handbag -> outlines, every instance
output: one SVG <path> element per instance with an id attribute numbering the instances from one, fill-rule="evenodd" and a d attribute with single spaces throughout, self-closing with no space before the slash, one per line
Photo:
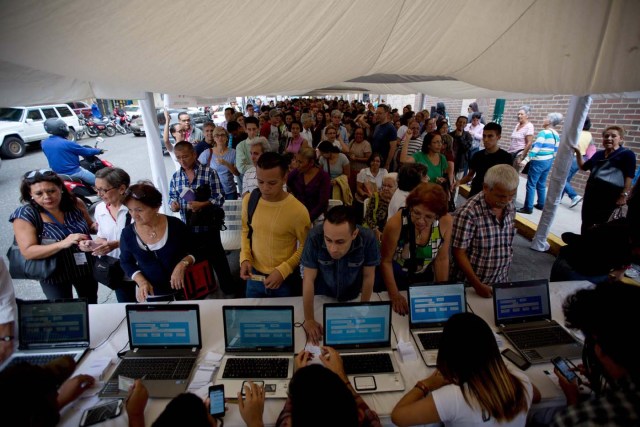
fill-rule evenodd
<path id="1" fill-rule="evenodd" d="M 624 176 L 622 170 L 614 166 L 611 162 L 611 156 L 610 158 L 597 162 L 596 166 L 592 169 L 591 176 L 592 179 L 604 182 L 620 188 L 624 188 Z"/>
<path id="2" fill-rule="evenodd" d="M 94 262 L 93 275 L 94 279 L 100 283 L 101 283 L 113 290 L 118 289 L 124 280 L 125 274 L 120 264 L 120 259 L 105 255 L 100 257 L 96 257 Z M 126 217 L 125 227 L 131 224 L 131 215 L 127 212 Z"/>
<path id="3" fill-rule="evenodd" d="M 196 212 L 189 210 L 186 213 L 186 223 L 190 226 L 204 226 L 223 231 L 227 229 L 225 225 L 225 214 L 224 209 L 216 205 L 209 204 Z M 196 201 L 206 201 L 210 199 L 211 195 L 211 188 L 209 184 L 203 184 L 196 188 L 195 193 Z"/>
<path id="4" fill-rule="evenodd" d="M 211 267 L 208 261 L 204 260 L 194 264 L 186 269 L 185 274 L 185 278 L 183 290 L 184 294 L 186 300 L 200 299 L 213 292 L 218 288 L 217 283 L 214 276 L 213 276 Z"/>
<path id="5" fill-rule="evenodd" d="M 56 269 L 57 265 L 57 257 L 54 255 L 44 259 L 25 259 L 21 252 L 14 235 L 13 243 L 6 254 L 10 264 L 9 269 L 10 274 L 13 279 L 19 279 L 44 280 L 52 276 Z M 39 212 L 34 210 L 34 217 L 37 219 L 35 225 L 38 244 L 41 244 L 41 235 L 43 231 L 43 222 Z"/>

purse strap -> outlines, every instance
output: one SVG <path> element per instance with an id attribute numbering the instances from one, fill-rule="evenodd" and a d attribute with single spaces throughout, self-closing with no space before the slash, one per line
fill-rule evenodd
<path id="1" fill-rule="evenodd" d="M 141 242 L 147 252 L 153 253 L 153 255 L 157 258 L 158 258 L 157 254 L 155 251 L 151 250 L 149 246 L 144 242 L 138 233 L 134 225 L 132 228 L 134 233 L 139 241 Z"/>
<path id="2" fill-rule="evenodd" d="M 38 241 L 39 244 L 41 244 L 43 231 L 44 231 L 44 223 L 41 217 L 39 210 L 32 205 L 33 204 L 28 204 L 27 207 L 32 210 L 33 216 L 34 214 L 35 223 L 34 225 L 36 229 L 36 234 Z"/>

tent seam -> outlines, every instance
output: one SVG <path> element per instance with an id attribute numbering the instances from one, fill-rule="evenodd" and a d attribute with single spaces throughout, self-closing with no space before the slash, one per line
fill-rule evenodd
<path id="1" fill-rule="evenodd" d="M 604 37 L 606 34 L 609 23 L 611 19 L 612 9 L 612 2 L 609 2 L 608 7 L 607 16 L 607 20 L 603 23 L 603 27 L 601 30 L 599 40 L 598 53 L 595 59 L 595 62 L 592 67 L 591 72 L 591 76 L 589 80 L 589 84 L 588 93 L 592 92 L 593 87 L 595 78 L 596 70 L 599 66 L 600 58 L 602 57 L 602 53 L 604 44 Z"/>
<path id="2" fill-rule="evenodd" d="M 393 26 L 391 27 L 387 37 L 384 42 L 375 60 L 366 75 L 370 75 L 371 70 L 375 67 L 385 49 L 387 44 L 391 37 L 397 25 L 400 16 L 406 4 L 406 0 L 403 0 L 402 5 L 398 10 L 398 13 L 395 19 Z"/>

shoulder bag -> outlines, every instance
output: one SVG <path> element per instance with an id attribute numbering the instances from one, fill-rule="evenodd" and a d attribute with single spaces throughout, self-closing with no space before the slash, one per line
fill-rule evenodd
<path id="1" fill-rule="evenodd" d="M 611 159 L 614 154 L 608 158 L 598 161 L 592 169 L 590 179 L 601 181 L 620 188 L 624 188 L 624 176 L 622 170 L 612 164 Z M 617 151 L 625 149 L 621 148 Z"/>
<path id="2" fill-rule="evenodd" d="M 120 259 L 106 255 L 95 258 L 94 264 L 93 275 L 96 281 L 103 284 L 113 290 L 120 288 L 125 278 L 125 274 L 120 264 Z M 125 227 L 131 223 L 131 215 L 127 212 Z"/>
<path id="3" fill-rule="evenodd" d="M 20 250 L 14 235 L 13 242 L 6 255 L 9 261 L 9 271 L 12 279 L 19 279 L 44 280 L 52 276 L 56 269 L 57 265 L 57 260 L 56 255 L 43 259 L 25 259 Z M 32 207 L 30 207 L 34 212 L 36 221 L 35 225 L 38 244 L 41 244 L 43 229 L 43 222 L 39 212 Z"/>

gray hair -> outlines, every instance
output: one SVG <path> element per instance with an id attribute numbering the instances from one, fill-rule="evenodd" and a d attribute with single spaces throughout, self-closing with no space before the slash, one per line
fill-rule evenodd
<path id="1" fill-rule="evenodd" d="M 300 122 L 304 124 L 309 118 L 309 113 L 302 113 L 300 117 Z"/>
<path id="2" fill-rule="evenodd" d="M 531 109 L 532 108 L 528 105 L 524 105 L 520 107 L 518 111 L 522 110 L 523 111 L 524 111 L 526 115 L 530 115 Z"/>
<path id="3" fill-rule="evenodd" d="M 261 145 L 262 147 L 263 153 L 270 151 L 270 146 L 267 139 L 264 137 L 258 137 L 254 139 L 253 139 L 250 144 L 252 146 L 257 145 Z"/>
<path id="4" fill-rule="evenodd" d="M 398 173 L 396 172 L 392 172 L 387 174 L 383 177 L 383 183 L 384 181 L 384 180 L 391 179 L 395 182 L 396 186 L 397 186 L 398 177 Z"/>
<path id="5" fill-rule="evenodd" d="M 125 187 L 129 187 L 130 183 L 130 177 L 128 173 L 120 168 L 110 167 L 106 167 L 99 170 L 95 173 L 96 178 L 104 179 L 107 183 L 113 187 L 120 187 L 121 185 L 125 185 Z"/>
<path id="6" fill-rule="evenodd" d="M 563 120 L 563 116 L 561 113 L 553 112 L 555 113 L 550 113 L 546 116 L 549 121 L 550 125 L 554 127 L 560 124 Z"/>
<path id="7" fill-rule="evenodd" d="M 492 167 L 485 173 L 484 182 L 490 189 L 496 188 L 494 187 L 499 184 L 507 190 L 512 191 L 517 189 L 519 182 L 519 177 L 518 173 L 513 166 L 506 164 L 500 164 Z"/>
<path id="8" fill-rule="evenodd" d="M 337 117 L 341 118 L 343 117 L 343 113 L 339 110 L 338 109 L 334 109 L 331 113 L 331 117 Z"/>

